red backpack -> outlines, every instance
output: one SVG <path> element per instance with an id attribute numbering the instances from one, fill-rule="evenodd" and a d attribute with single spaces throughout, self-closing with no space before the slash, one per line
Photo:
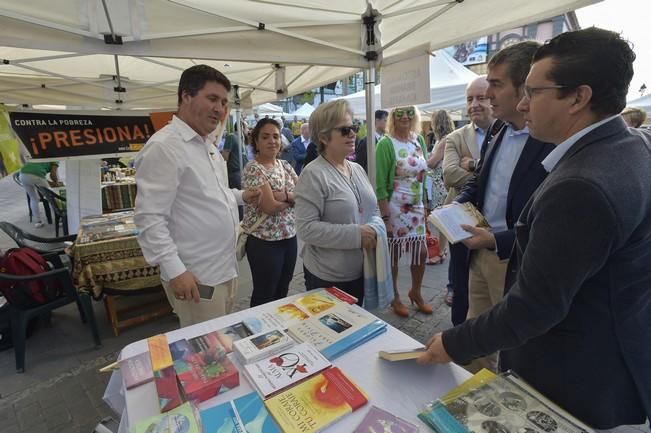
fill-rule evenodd
<path id="1" fill-rule="evenodd" d="M 21 309 L 26 309 L 33 308 L 51 301 L 57 298 L 61 295 L 61 287 L 58 281 L 53 279 L 42 281 L 32 281 L 27 283 L 25 291 L 25 286 L 4 282 L 0 283 L 0 290 L 9 303 L 15 307 Z M 28 276 L 35 275 L 52 270 L 48 263 L 41 255 L 31 248 L 25 247 L 21 248 L 8 249 L 0 264 L 0 271 L 7 274 L 18 276 Z"/>

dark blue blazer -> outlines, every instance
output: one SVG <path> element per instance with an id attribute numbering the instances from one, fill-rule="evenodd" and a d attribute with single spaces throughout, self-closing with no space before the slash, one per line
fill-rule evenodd
<path id="1" fill-rule="evenodd" d="M 499 258 L 503 260 L 509 258 L 515 239 L 515 233 L 514 229 L 515 223 L 526 203 L 536 189 L 548 174 L 540 163 L 554 148 L 553 144 L 541 142 L 533 137 L 529 137 L 512 174 L 508 191 L 506 221 L 508 230 L 494 233 Z M 455 200 L 460 203 L 471 201 L 480 211 L 483 207 L 487 186 L 494 160 L 507 129 L 505 124 L 492 140 L 482 148 L 482 157 L 475 175 L 467 182 Z"/>
<path id="2" fill-rule="evenodd" d="M 516 225 L 517 242 L 513 257 L 518 257 L 520 264 L 516 278 L 502 301 L 489 311 L 443 333 L 443 343 L 449 355 L 458 363 L 501 350 L 501 368 L 511 368 L 539 391 L 581 420 L 598 429 L 608 429 L 625 424 L 641 424 L 651 413 L 651 214 L 651 133 L 627 128 L 622 119 L 617 117 L 585 135 L 568 150 L 525 207 Z"/>
<path id="3" fill-rule="evenodd" d="M 306 155 L 306 148 L 303 144 L 301 135 L 299 137 L 293 140 L 290 147 L 295 162 L 295 166 L 294 168 L 297 175 L 300 175 Z"/>

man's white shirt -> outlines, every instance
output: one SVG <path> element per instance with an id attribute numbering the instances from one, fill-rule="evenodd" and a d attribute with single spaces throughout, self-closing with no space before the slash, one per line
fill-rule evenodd
<path id="1" fill-rule="evenodd" d="M 204 285 L 217 285 L 236 277 L 238 268 L 234 252 L 239 224 L 237 205 L 243 204 L 241 191 L 228 189 L 224 159 L 210 141 L 203 138 L 178 117 L 174 116 L 169 124 L 153 135 L 135 159 L 137 188 L 135 222 L 139 231 L 138 240 L 147 263 L 160 266 L 161 279 L 168 281 L 188 270 Z"/>

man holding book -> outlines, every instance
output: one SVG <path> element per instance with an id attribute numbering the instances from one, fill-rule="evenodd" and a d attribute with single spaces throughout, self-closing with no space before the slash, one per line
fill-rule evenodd
<path id="1" fill-rule="evenodd" d="M 471 202 L 485 217 L 492 229 L 462 225 L 463 229 L 471 233 L 472 237 L 462 242 L 470 250 L 468 290 L 469 299 L 468 318 L 477 317 L 499 302 L 503 296 L 509 258 L 515 239 L 515 222 L 531 195 L 548 174 L 540 164 L 554 146 L 550 144 L 542 142 L 530 136 L 523 114 L 517 111 L 517 105 L 523 96 L 523 87 L 533 54 L 539 46 L 538 42 L 528 41 L 507 47 L 495 54 L 489 62 L 487 80 L 489 84 L 486 93 L 490 100 L 494 116 L 503 121 L 504 125 L 487 145 L 475 174 L 465 185 L 455 200 L 460 203 Z M 497 354 L 491 354 L 469 366 L 472 371 L 485 367 L 495 371 L 497 367 Z"/>
<path id="2" fill-rule="evenodd" d="M 181 327 L 208 320 L 230 312 L 236 291 L 238 266 L 235 256 L 235 244 L 239 227 L 238 206 L 256 199 L 260 193 L 257 189 L 242 191 L 229 189 L 224 161 L 210 137 L 225 117 L 231 83 L 222 73 L 206 65 L 196 65 L 184 71 L 181 76 L 178 92 L 178 112 L 169 124 L 154 134 L 136 158 L 136 180 L 138 191 L 135 206 L 135 222 L 139 231 L 138 240 L 147 263 L 160 266 L 161 280 L 169 301 L 179 317 Z"/>
<path id="3" fill-rule="evenodd" d="M 432 338 L 419 362 L 463 362 L 501 349 L 501 369 L 511 368 L 536 389 L 581 420 L 598 429 L 607 429 L 626 424 L 642 424 L 651 414 L 651 329 L 648 325 L 651 309 L 651 138 L 650 132 L 627 128 L 619 114 L 625 106 L 635 55 L 628 43 L 615 33 L 594 27 L 556 36 L 536 52 L 518 109 L 522 111 L 533 136 L 557 145 L 542 164 L 550 175 L 527 204 L 518 221 L 516 253 L 520 266 L 504 299 L 490 311 Z"/>

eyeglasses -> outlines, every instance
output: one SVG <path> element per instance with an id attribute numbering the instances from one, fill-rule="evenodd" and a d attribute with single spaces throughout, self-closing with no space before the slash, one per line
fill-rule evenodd
<path id="1" fill-rule="evenodd" d="M 561 85 L 555 85 L 535 87 L 525 85 L 524 88 L 524 96 L 527 100 L 531 100 L 533 94 L 540 91 L 548 90 L 552 90 L 552 89 L 556 90 L 566 88 L 569 86 Z"/>
<path id="2" fill-rule="evenodd" d="M 333 130 L 338 130 L 342 136 L 348 136 L 352 133 L 355 133 L 355 127 L 352 125 L 348 126 L 344 126 L 331 128 L 331 132 Z"/>
<path id="3" fill-rule="evenodd" d="M 413 109 L 398 109 L 394 110 L 394 116 L 397 118 L 402 118 L 405 113 L 407 114 L 408 119 L 413 119 L 415 115 L 415 110 Z"/>

